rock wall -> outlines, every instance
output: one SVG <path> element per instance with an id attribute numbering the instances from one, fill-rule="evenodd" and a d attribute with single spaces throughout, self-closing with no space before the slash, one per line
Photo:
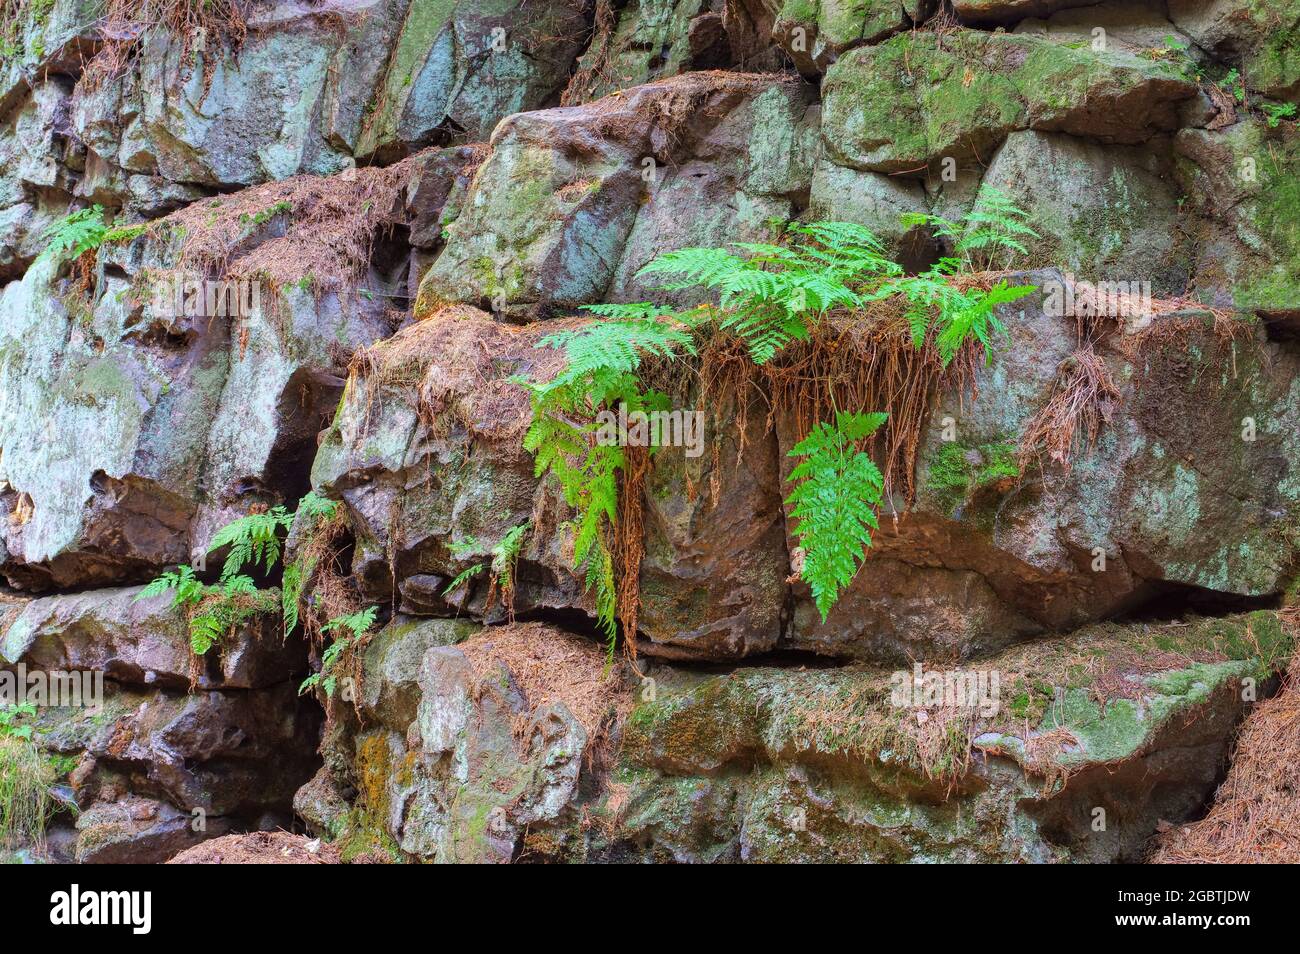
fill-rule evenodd
<path id="1" fill-rule="evenodd" d="M 0 0 L 0 573 L 4 580 L 3 671 L 103 673 L 99 710 L 42 707 L 27 720 L 57 774 L 46 852 L 83 861 L 161 860 L 217 834 L 297 824 L 338 843 L 344 861 L 1140 861 L 1157 826 L 1201 816 L 1224 772 L 1233 734 L 1289 656 L 1300 541 L 1300 248 L 1295 183 L 1300 180 L 1300 5 L 1249 0 L 865 2 L 778 0 L 248 0 L 200 34 L 131 20 L 105 0 Z M 609 302 L 697 303 L 696 290 L 658 291 L 640 270 L 663 251 L 769 240 L 791 223 L 833 219 L 868 226 L 907 269 L 924 270 L 952 246 L 923 216 L 962 217 L 991 186 L 1028 212 L 1036 237 L 990 266 L 1035 293 L 999 310 L 1006 331 L 981 359 L 924 394 L 914 465 L 893 485 L 865 565 L 824 620 L 801 580 L 787 481 L 807 416 L 762 375 L 720 398 L 705 355 L 662 387 L 704 415 L 705 453 L 663 450 L 635 492 L 636 624 L 607 658 L 592 590 L 573 564 L 573 509 L 521 444 L 532 415 L 526 381 L 547 381 L 565 361 L 543 338 L 593 320 L 581 306 Z M 263 615 L 231 626 L 214 654 L 192 654 L 185 608 L 139 588 L 180 563 L 214 584 L 225 550 L 207 554 L 217 530 L 237 517 L 295 505 L 310 490 L 340 506 L 328 540 L 300 518 L 281 565 L 258 568 L 256 585 L 290 588 L 281 566 L 308 567 L 300 626 Z M 1095 435 L 1064 462 L 1020 454 L 1024 439 L 1084 363 L 1105 386 Z M 896 674 L 914 666 L 1000 674 L 998 712 L 891 703 Z M 1146 282 L 1155 301 L 1142 322 L 1093 333 L 1052 295 L 1077 282 Z M 324 666 L 331 609 L 372 606 L 379 618 L 348 653 L 344 694 L 298 686 Z M 261 297 L 241 315 L 168 308 L 172 288 L 189 280 L 257 283 Z M 108 230 L 85 255 L 49 252 L 51 228 L 93 207 Z M 499 546 L 527 524 L 503 594 Z M 847 328 L 839 347 L 867 350 L 869 330 Z"/>

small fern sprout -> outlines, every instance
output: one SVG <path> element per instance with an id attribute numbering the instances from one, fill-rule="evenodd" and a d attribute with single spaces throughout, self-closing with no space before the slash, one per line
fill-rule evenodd
<path id="1" fill-rule="evenodd" d="M 263 513 L 250 514 L 235 520 L 219 529 L 209 543 L 208 552 L 214 552 L 226 546 L 230 548 L 221 574 L 223 578 L 236 574 L 245 566 L 250 564 L 255 567 L 262 563 L 266 572 L 270 571 L 280 556 L 282 544 L 279 534 L 280 530 L 287 531 L 292 523 L 293 515 L 282 506 L 275 506 Z"/>
<path id="2" fill-rule="evenodd" d="M 189 565 L 181 565 L 174 571 L 166 571 L 148 584 L 136 595 L 133 602 L 171 592 L 173 596 L 172 606 L 181 606 L 198 601 L 204 590 L 203 584 Z"/>
<path id="3" fill-rule="evenodd" d="M 452 594 L 480 573 L 486 568 L 484 564 L 480 563 L 475 563 L 457 575 L 448 585 L 443 592 L 443 598 L 450 598 Z"/>
<path id="4" fill-rule="evenodd" d="M 1007 193 L 986 183 L 981 188 L 973 208 L 963 219 L 964 228 L 954 247 L 956 253 L 965 258 L 968 264 L 991 268 L 1000 263 L 1005 264 L 1011 253 L 1027 254 L 1026 241 L 1040 237 L 1036 231 L 1027 225 L 1028 213 L 1018 207 Z"/>
<path id="5" fill-rule="evenodd" d="M 373 606 L 352 614 L 332 619 L 322 626 L 321 633 L 333 635 L 333 640 L 322 654 L 320 671 L 307 677 L 299 687 L 300 696 L 320 686 L 328 698 L 334 697 L 338 679 L 337 672 L 340 660 L 346 651 L 359 649 L 376 622 L 378 608 Z"/>

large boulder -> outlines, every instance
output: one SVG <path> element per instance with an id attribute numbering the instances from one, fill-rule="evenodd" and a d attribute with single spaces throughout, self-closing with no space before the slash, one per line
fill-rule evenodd
<path id="1" fill-rule="evenodd" d="M 798 416 L 778 405 L 770 432 L 762 398 L 747 408 L 709 402 L 701 458 L 671 447 L 656 455 L 643 489 L 638 627 L 645 653 L 727 659 L 782 648 L 877 661 L 943 654 L 966 658 L 1048 631 L 1064 630 L 1134 608 L 1178 587 L 1219 599 L 1270 597 L 1286 588 L 1293 546 L 1288 531 L 1300 507 L 1295 468 L 1295 357 L 1256 327 L 1239 326 L 1231 340 L 1207 312 L 1154 318 L 1161 336 L 1153 340 L 1110 320 L 1093 346 L 1115 393 L 1092 396 L 1104 421 L 1094 448 L 1076 448 L 1071 470 L 1037 465 L 1025 435 L 1077 366 L 1077 317 L 1053 306 L 1050 296 L 1068 280 L 1057 271 L 1024 274 L 1040 291 L 1001 312 L 1008 331 L 974 373 L 975 398 L 945 391 L 920 433 L 916 499 L 891 502 L 864 567 L 823 622 L 801 583 L 788 583 L 796 540 L 780 536 L 790 448 L 804 436 Z M 571 567 L 568 513 L 551 482 L 538 482 L 521 442 L 530 416 L 526 393 L 510 377 L 546 380 L 562 359 L 555 350 L 535 347 L 548 330 L 572 327 L 570 319 L 514 328 L 461 307 L 427 319 L 371 352 L 369 369 L 357 375 L 316 459 L 314 486 L 346 502 L 357 541 L 353 567 L 368 601 L 398 600 L 405 612 L 438 616 L 464 610 L 489 621 L 505 618 L 485 569 L 508 530 L 529 523 L 516 570 L 515 611 L 592 609 L 591 598 Z M 467 588 L 448 592 L 454 578 L 477 563 L 479 571 Z M 1135 342 L 1162 340 L 1157 351 L 1135 350 Z M 701 400 L 687 388 L 684 405 Z"/>
<path id="2" fill-rule="evenodd" d="M 511 378 L 546 381 L 562 366 L 562 353 L 536 345 L 547 334 L 574 322 L 553 320 L 517 328 L 461 306 L 428 318 L 369 351 L 362 371 L 352 378 L 336 419 L 322 441 L 311 476 L 318 491 L 344 501 L 356 542 L 352 567 L 365 599 L 384 603 L 396 597 L 403 612 L 445 616 L 463 610 L 494 622 L 507 615 L 484 570 L 450 593 L 450 583 L 465 570 L 492 562 L 493 550 L 513 527 L 529 524 L 514 571 L 513 612 L 564 609 L 593 610 L 592 597 L 572 565 L 571 515 L 553 480 L 540 481 L 521 442 L 532 416 L 526 391 Z M 783 540 L 775 436 L 766 430 L 764 409 L 756 397 L 743 415 L 722 406 L 704 411 L 699 457 L 687 457 L 684 446 L 661 449 L 644 488 L 639 630 L 653 642 L 671 644 L 697 654 L 729 657 L 774 649 L 780 636 L 788 566 Z"/>
<path id="3" fill-rule="evenodd" d="M 1095 447 L 1077 447 L 1068 473 L 1055 464 L 1026 463 L 1021 455 L 1029 424 L 1069 380 L 1076 360 L 1076 317 L 1054 314 L 1047 297 L 1066 282 L 1058 272 L 1023 275 L 1041 290 L 1001 312 L 1008 332 L 974 373 L 975 400 L 954 391 L 942 395 L 921 434 L 915 502 L 896 501 L 897 521 L 886 510 L 867 561 L 824 623 L 798 584 L 798 601 L 782 645 L 875 660 L 952 655 L 968 658 L 1044 630 L 1064 630 L 1141 605 L 1173 589 L 1219 599 L 1277 596 L 1288 586 L 1296 544 L 1291 530 L 1300 510 L 1295 390 L 1296 355 L 1268 339 L 1261 326 L 1239 325 L 1235 341 L 1215 334 L 1216 321 L 1203 311 L 1155 318 L 1160 346 L 1136 347 L 1118 323 L 1082 352 L 1100 357 L 1116 395 L 1093 395 L 1093 409 L 1103 422 Z M 778 421 L 780 447 L 788 450 L 803 434 Z"/>
<path id="4" fill-rule="evenodd" d="M 873 45 L 922 21 L 932 11 L 934 4 L 927 0 L 784 0 L 773 24 L 773 33 L 801 73 L 810 76 L 822 73 L 844 53 L 855 47 Z"/>
<path id="5" fill-rule="evenodd" d="M 128 280 L 108 274 L 87 313 L 70 310 L 58 293 L 57 262 L 44 257 L 0 294 L 0 445 L 3 449 L 5 573 L 12 585 L 35 588 L 101 585 L 144 576 L 160 565 L 189 560 L 188 524 L 195 510 L 212 410 L 219 398 L 229 362 L 229 330 L 207 333 L 205 319 L 152 330 L 124 300 L 131 288 Z"/>
<path id="6" fill-rule="evenodd" d="M 224 834 L 232 827 L 257 827 L 269 819 L 284 825 L 294 791 L 310 778 L 320 763 L 314 752 L 320 726 L 320 709 L 298 697 L 295 683 L 285 682 L 264 690 L 207 691 L 192 695 L 121 688 L 111 682 L 102 706 L 97 709 L 40 709 L 34 739 L 44 749 L 75 765 L 67 779 L 68 797 L 77 805 L 75 855 L 89 861 L 106 840 L 118 844 L 111 859 L 153 863 L 186 846 L 170 838 L 160 841 L 157 821 L 165 822 L 164 831 L 184 825 L 192 842 Z M 143 799 L 157 808 L 134 819 L 150 823 L 123 827 L 122 810 L 134 799 Z"/>
<path id="7" fill-rule="evenodd" d="M 75 148 L 68 143 L 68 103 L 72 84 L 64 78 L 52 77 L 33 86 L 25 97 L 16 98 L 13 109 L 0 112 L 0 218 L 5 226 L 0 241 L 0 281 L 19 277 L 41 251 L 46 230 L 67 210 L 67 194 L 74 188 L 77 176 L 67 165 L 70 158 L 75 165 Z"/>
<path id="8" fill-rule="evenodd" d="M 1001 190 L 1026 212 L 1038 236 L 1029 252 L 1007 254 L 998 265 L 1027 267 L 1049 262 L 1091 281 L 1149 281 L 1157 295 L 1179 295 L 1189 283 L 1188 242 L 1181 237 L 1182 198 L 1168 162 L 1156 151 L 1140 147 L 1102 146 L 1086 139 L 1052 133 L 1026 131 L 1011 133 L 990 160 L 982 182 Z M 1140 217 L 1130 214 L 1132 209 L 1142 209 Z"/>
<path id="9" fill-rule="evenodd" d="M 485 140 L 500 120 L 511 114 L 535 109 L 557 96 L 569 79 L 588 25 L 583 4 L 565 0 L 494 0 L 490 3 L 453 1 L 449 3 L 412 2 L 396 4 L 404 11 L 397 34 L 386 39 L 388 57 L 363 117 L 353 150 L 360 157 L 431 143 L 437 135 L 464 134 L 474 141 Z M 369 49 L 357 48 L 350 52 L 350 60 L 358 63 L 375 59 Z"/>
<path id="10" fill-rule="evenodd" d="M 527 392 L 509 380 L 514 373 L 543 381 L 556 373 L 564 360 L 559 352 L 535 347 L 544 333 L 538 325 L 523 329 L 499 323 L 472 309 L 452 308 L 413 325 L 368 351 L 349 382 L 336 417 L 322 437 L 312 470 L 312 486 L 344 503 L 355 544 L 351 568 L 364 600 L 384 602 L 399 594 L 399 608 L 406 612 L 451 616 L 460 606 L 482 613 L 503 613 L 499 603 L 488 606 L 485 573 L 451 598 L 445 592 L 452 579 L 475 564 L 490 562 L 493 549 L 511 528 L 533 520 L 546 532 L 528 533 L 519 556 L 513 604 L 517 611 L 572 606 L 583 598 L 554 529 L 559 497 L 534 478 L 532 460 L 521 444 L 531 416 Z"/>
<path id="11" fill-rule="evenodd" d="M 185 611 L 172 605 L 170 594 L 139 599 L 139 586 L 43 597 L 27 602 L 0 635 L 0 660 L 12 666 L 22 662 L 30 670 L 99 672 L 116 683 L 181 691 L 192 685 L 197 689 L 262 689 L 287 680 L 306 669 L 306 653 L 300 642 L 288 643 L 276 626 L 251 622 L 223 641 L 211 660 L 199 661 L 192 655 Z"/>
<path id="12" fill-rule="evenodd" d="M 170 180 L 224 188 L 280 179 L 299 173 L 332 174 L 364 157 L 391 159 L 460 134 L 479 141 L 506 115 L 539 106 L 562 88 L 578 52 L 585 21 L 580 6 L 560 0 L 533 7 L 522 21 L 515 1 L 492 5 L 415 3 L 410 0 L 334 0 L 321 4 L 275 4 L 249 12 L 246 36 L 236 49 L 216 42 L 196 52 L 189 38 L 163 30 L 147 30 L 132 68 L 93 93 L 92 107 L 83 111 L 83 137 L 109 165 Z"/>
<path id="13" fill-rule="evenodd" d="M 731 64 L 732 44 L 727 28 L 736 26 L 734 18 L 729 22 L 723 0 L 634 0 L 616 9 L 607 4 L 597 4 L 593 37 L 579 60 L 578 67 L 565 90 L 563 102 L 568 105 L 594 100 L 619 90 L 696 69 L 722 68 Z"/>
<path id="14" fill-rule="evenodd" d="M 1295 214 L 1300 197 L 1295 185 L 1300 169 L 1300 138 L 1290 123 L 1271 130 L 1263 121 L 1246 120 L 1218 129 L 1190 128 L 1179 131 L 1174 141 L 1180 179 L 1192 206 L 1202 218 L 1200 243 L 1194 265 L 1198 294 L 1211 304 L 1291 318 L 1300 306 L 1300 221 Z"/>
<path id="15" fill-rule="evenodd" d="M 1290 646 L 1272 613 L 1163 629 L 1118 628 L 1012 650 L 957 671 L 926 665 L 918 681 L 912 668 L 894 673 L 846 668 L 823 670 L 752 668 L 710 678 L 654 667 L 655 701 L 638 704 L 625 723 L 621 768 L 609 798 L 592 811 L 616 833 L 610 844 L 575 834 L 549 839 L 577 857 L 637 857 L 680 862 L 972 862 L 1137 861 L 1158 825 L 1190 818 L 1214 788 L 1235 725 L 1244 713 L 1242 682 L 1259 679 L 1283 659 Z M 968 691 L 929 695 L 929 685 L 955 685 L 959 675 Z M 1264 639 L 1268 660 L 1249 658 L 1252 635 Z"/>
<path id="16" fill-rule="evenodd" d="M 510 862 L 525 829 L 575 821 L 578 785 L 583 773 L 609 756 L 609 723 L 627 708 L 627 689 L 595 644 L 541 623 L 487 628 L 455 646 L 430 645 L 421 656 L 413 690 L 416 708 L 389 713 L 383 724 L 363 723 L 331 737 L 325 761 L 338 767 L 337 777 L 316 777 L 310 787 L 331 792 L 327 799 L 336 805 L 340 790 L 356 793 L 345 813 L 330 809 L 345 861 L 358 857 L 417 858 L 445 862 Z M 368 654 L 362 679 L 380 684 L 376 694 L 383 699 L 408 679 L 405 666 L 397 681 Z M 299 802 L 321 806 L 320 796 L 302 797 Z"/>
<path id="17" fill-rule="evenodd" d="M 1169 0 L 1169 17 L 1198 44 L 1220 59 L 1240 63 L 1242 79 L 1247 87 L 1269 97 L 1293 101 L 1300 95 L 1300 5 L 1293 0 L 1259 3 L 1252 0 Z"/>
<path id="18" fill-rule="evenodd" d="M 47 2 L 24 4 L 17 18 L 3 23 L 2 36 L 5 48 L 0 56 L 0 116 L 6 114 L 31 86 L 33 80 L 43 79 L 53 74 L 76 74 L 85 58 L 95 50 L 98 40 L 97 21 L 102 12 L 101 0 L 47 0 Z"/>
<path id="19" fill-rule="evenodd" d="M 0 293 L 0 479 L 0 503 L 5 511 L 3 570 L 13 586 L 36 588 L 102 585 L 143 580 L 165 564 L 188 562 L 220 526 L 257 504 L 293 503 L 303 493 L 318 434 L 338 402 L 351 355 L 356 349 L 391 334 L 395 323 L 386 298 L 405 298 L 413 254 L 403 245 L 396 254 L 376 238 L 381 229 L 416 229 L 423 243 L 435 242 L 436 224 L 473 149 L 425 152 L 387 170 L 351 170 L 331 179 L 304 177 L 185 207 L 128 242 L 102 245 L 89 290 L 68 279 L 57 260 L 46 255 Z M 242 281 L 238 315 L 188 307 L 194 282 Z"/>
<path id="20" fill-rule="evenodd" d="M 632 275 L 656 253 L 683 245 L 764 237 L 769 219 L 788 220 L 795 212 L 791 199 L 807 191 L 811 168 L 807 121 L 808 89 L 796 80 L 745 74 L 712 72 L 688 74 L 620 92 L 588 105 L 538 111 L 511 116 L 493 134 L 491 155 L 479 170 L 463 214 L 450 226 L 447 246 L 425 276 L 420 294 L 428 299 L 469 303 L 517 318 L 545 317 L 555 311 L 607 298 L 631 300 L 645 292 Z M 699 209 L 717 204 L 718 214 L 700 218 Z"/>
<path id="21" fill-rule="evenodd" d="M 986 160 L 1011 131 L 1026 129 L 1063 132 L 1113 143 L 1137 143 L 1157 132 L 1178 128 L 1178 103 L 1196 95 L 1197 87 L 1187 61 L 1149 59 L 1116 47 L 1097 52 L 1045 36 L 964 30 L 943 37 L 930 32 L 907 33 L 874 46 L 858 48 L 840 58 L 827 73 L 823 85 L 822 139 L 830 157 L 839 164 L 866 171 L 914 174 L 947 157 L 960 164 Z"/>

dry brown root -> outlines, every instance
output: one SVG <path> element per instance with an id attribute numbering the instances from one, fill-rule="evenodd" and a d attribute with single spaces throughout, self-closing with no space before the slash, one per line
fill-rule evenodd
<path id="1" fill-rule="evenodd" d="M 1050 398 L 1028 423 L 1021 438 L 1018 463 L 1022 474 L 1045 457 L 1068 472 L 1073 455 L 1081 450 L 1085 452 L 1093 446 L 1104 423 L 1110 420 L 1120 396 L 1106 363 L 1090 344 L 1084 344 L 1060 364 L 1054 390 Z"/>
<path id="2" fill-rule="evenodd" d="M 182 58 L 191 64 L 197 54 L 219 47 L 237 50 L 246 38 L 248 30 L 243 8 L 247 5 L 239 0 L 107 0 L 105 11 L 99 25 L 102 42 L 98 50 L 85 64 L 77 85 L 78 94 L 90 94 L 123 74 L 137 57 L 144 37 L 153 30 L 164 30 L 180 39 Z M 204 90 L 208 90 L 216 62 L 215 57 L 203 56 Z"/>

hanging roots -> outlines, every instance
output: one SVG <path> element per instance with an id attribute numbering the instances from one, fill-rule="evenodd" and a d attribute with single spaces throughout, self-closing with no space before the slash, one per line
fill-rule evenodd
<path id="1" fill-rule="evenodd" d="M 78 93 L 91 94 L 127 71 L 136 59 L 147 37 L 156 30 L 164 30 L 180 39 L 182 60 L 191 66 L 196 55 L 214 47 L 224 46 L 237 51 L 247 36 L 247 26 L 240 0 L 108 0 L 98 30 L 102 43 L 95 55 L 86 63 L 77 85 Z M 205 56 L 203 60 L 205 93 L 209 86 L 216 63 L 215 57 Z"/>
<path id="2" fill-rule="evenodd" d="M 592 98 L 595 93 L 612 85 L 613 80 L 611 63 L 616 25 L 616 18 L 610 0 L 597 0 L 591 40 L 587 45 L 587 64 L 579 67 L 573 74 L 561 97 L 561 106 L 569 106 L 582 103 Z"/>
<path id="3" fill-rule="evenodd" d="M 922 430 L 935 398 L 943 391 L 954 388 L 962 396 L 974 390 L 974 370 L 982 350 L 974 343 L 966 344 L 946 368 L 932 339 L 915 348 L 902 301 L 882 300 L 860 310 L 830 315 L 815 327 L 809 340 L 790 344 L 768 364 L 754 366 L 738 340 L 719 337 L 705 347 L 701 361 L 702 405 L 734 401 L 737 412 L 743 414 L 745 389 L 755 388 L 769 400 L 768 427 L 782 421 L 792 425 L 793 433 L 802 438 L 816 422 L 830 418 L 837 410 L 850 412 L 888 409 L 889 419 L 869 440 L 866 448 L 877 460 L 884 476 L 886 495 L 901 492 L 909 504 L 915 495 L 915 466 L 922 439 Z M 745 422 L 737 422 L 743 435 Z"/>
<path id="4" fill-rule="evenodd" d="M 651 468 L 651 460 L 647 448 L 629 447 L 625 449 L 627 467 L 621 472 L 618 500 L 618 516 L 614 528 L 613 556 L 615 565 L 617 597 L 616 614 L 623 625 L 626 651 L 634 660 L 637 654 L 636 636 L 638 621 L 639 593 L 639 577 L 644 545 L 644 491 L 645 479 Z"/>
<path id="5" fill-rule="evenodd" d="M 1092 447 L 1104 422 L 1109 421 L 1120 396 L 1105 361 L 1086 343 L 1064 360 L 1058 368 L 1055 388 L 1050 398 L 1028 423 L 1022 437 L 1018 458 L 1019 468 L 1023 474 L 1032 463 L 1040 463 L 1045 455 L 1068 472 L 1072 454 Z"/>

